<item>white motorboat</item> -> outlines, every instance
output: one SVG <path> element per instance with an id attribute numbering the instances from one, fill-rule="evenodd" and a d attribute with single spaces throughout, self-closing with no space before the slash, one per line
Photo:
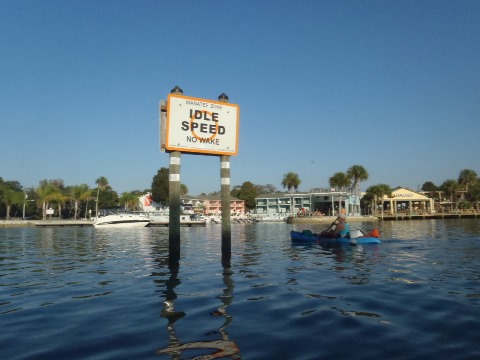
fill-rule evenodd
<path id="1" fill-rule="evenodd" d="M 207 220 L 198 216 L 194 214 L 181 214 L 180 217 L 180 226 L 206 226 Z M 169 212 L 150 212 L 149 214 L 150 222 L 150 226 L 169 226 Z"/>
<path id="2" fill-rule="evenodd" d="M 143 227 L 147 226 L 151 222 L 148 216 L 142 213 L 126 212 L 121 211 L 117 212 L 113 212 L 103 211 L 99 216 L 95 218 L 94 225 L 96 228 L 117 227 Z"/>
<path id="3" fill-rule="evenodd" d="M 287 218 L 285 215 L 276 213 L 271 213 L 273 214 L 256 214 L 252 217 L 254 218 L 256 222 L 286 222 Z"/>

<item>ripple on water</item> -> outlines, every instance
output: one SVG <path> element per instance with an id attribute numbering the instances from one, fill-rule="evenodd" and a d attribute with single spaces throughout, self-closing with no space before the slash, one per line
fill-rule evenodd
<path id="1" fill-rule="evenodd" d="M 9 359 L 166 358 L 177 356 L 168 351 L 169 346 L 179 345 L 179 359 L 211 354 L 213 350 L 201 349 L 204 344 L 223 344 L 232 352 L 237 345 L 241 358 L 354 359 L 468 359 L 479 358 L 479 325 L 480 263 L 478 237 L 480 229 L 466 222 L 386 223 L 378 224 L 385 239 L 381 245 L 332 248 L 316 246 L 291 246 L 288 236 L 291 225 L 281 224 L 233 225 L 231 269 L 222 269 L 220 226 L 182 230 L 182 254 L 178 267 L 170 267 L 168 256 L 168 229 L 152 228 L 118 231 L 97 231 L 93 229 L 0 229 L 0 319 L 5 330 L 0 336 L 2 356 Z"/>

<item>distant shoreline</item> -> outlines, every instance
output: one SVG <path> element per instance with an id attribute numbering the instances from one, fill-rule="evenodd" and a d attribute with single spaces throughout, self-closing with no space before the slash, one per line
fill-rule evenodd
<path id="1" fill-rule="evenodd" d="M 475 219 L 480 218 L 480 212 L 476 212 L 474 213 L 447 213 L 425 214 L 401 214 L 373 216 L 365 216 L 347 217 L 347 222 L 370 221 L 400 221 L 411 220 L 452 219 Z M 289 217 L 287 220 L 288 223 L 296 224 L 303 223 L 309 223 L 313 224 L 318 223 L 330 223 L 334 221 L 336 217 L 332 216 L 326 217 L 314 218 L 306 217 Z"/>
<path id="2" fill-rule="evenodd" d="M 287 223 L 296 224 L 316 224 L 331 223 L 336 220 L 337 216 L 327 216 L 323 217 L 287 217 Z M 375 221 L 375 222 L 379 220 L 379 218 L 375 216 L 353 216 L 346 218 L 347 222 Z"/>
<path id="3" fill-rule="evenodd" d="M 8 228 L 31 227 L 48 227 L 52 226 L 57 227 L 80 227 L 93 226 L 93 220 L 0 220 L 0 228 Z"/>
<path id="4" fill-rule="evenodd" d="M 480 213 L 468 213 L 448 214 L 443 214 L 404 215 L 404 214 L 376 216 L 357 216 L 347 217 L 347 222 L 367 222 L 390 221 L 422 220 L 439 219 L 475 219 L 480 218 Z M 54 219 L 52 220 L 0 220 L 0 228 L 43 227 L 93 227 L 93 220 L 64 220 Z M 324 217 L 287 217 L 287 223 L 292 224 L 330 224 L 337 218 L 334 216 L 326 216 Z"/>

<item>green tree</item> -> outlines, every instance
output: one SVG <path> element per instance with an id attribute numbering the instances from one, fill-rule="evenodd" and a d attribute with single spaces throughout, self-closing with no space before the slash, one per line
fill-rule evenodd
<path id="1" fill-rule="evenodd" d="M 329 178 L 329 185 L 334 188 L 343 189 L 347 188 L 351 186 L 351 181 L 350 177 L 346 174 L 342 172 L 336 172 L 334 175 Z"/>
<path id="2" fill-rule="evenodd" d="M 34 188 L 26 188 L 22 190 L 24 195 L 23 197 L 22 212 L 22 216 L 25 220 L 25 218 L 35 215 L 36 206 L 34 204 L 36 196 L 36 193 Z M 24 218 L 23 215 L 24 215 L 26 216 Z"/>
<path id="3" fill-rule="evenodd" d="M 359 165 L 353 165 L 348 169 L 346 174 L 352 183 L 351 189 L 354 191 L 355 195 L 355 204 L 357 204 L 357 200 L 359 196 L 359 183 L 368 179 L 369 175 L 367 171 L 363 166 Z"/>
<path id="4" fill-rule="evenodd" d="M 480 210 L 479 208 L 480 198 L 480 181 L 477 180 L 477 181 L 470 186 L 468 196 L 469 196 L 469 200 L 474 203 L 477 211 Z"/>
<path id="5" fill-rule="evenodd" d="M 348 169 L 346 174 L 347 176 L 350 180 L 352 185 L 351 186 L 352 190 L 357 190 L 358 192 L 358 186 L 361 181 L 363 181 L 368 180 L 369 176 L 368 172 L 367 171 L 363 166 L 359 165 L 353 165 Z"/>
<path id="6" fill-rule="evenodd" d="M 6 207 L 6 219 L 10 221 L 10 213 L 12 205 L 19 205 L 23 204 L 24 200 L 24 194 L 25 193 L 8 188 L 4 190 L 3 195 L 3 201 Z"/>
<path id="7" fill-rule="evenodd" d="M 2 204 L 6 207 L 0 206 L 0 217 L 1 216 L 5 216 L 9 219 L 12 209 L 17 208 L 14 210 L 18 211 L 17 206 L 23 204 L 24 196 L 22 196 L 22 200 L 23 201 L 19 202 L 15 193 L 23 193 L 23 189 L 18 181 L 5 181 L 0 176 L 0 205 Z"/>
<path id="8" fill-rule="evenodd" d="M 340 190 L 347 188 L 351 186 L 351 181 L 350 177 L 346 174 L 342 172 L 338 172 L 329 178 L 329 185 Z M 338 211 L 340 212 L 342 205 L 342 200 L 343 200 L 342 196 L 339 196 Z"/>
<path id="9" fill-rule="evenodd" d="M 64 206 L 69 199 L 69 196 L 68 196 L 64 194 L 60 191 L 57 192 L 51 195 L 50 200 L 51 202 L 56 203 L 57 203 L 58 209 L 58 213 L 60 219 L 62 215 L 63 204 Z"/>
<path id="10" fill-rule="evenodd" d="M 95 216 L 98 216 L 99 203 L 100 199 L 99 200 L 100 191 L 102 191 L 106 190 L 109 185 L 108 180 L 106 177 L 102 176 L 98 178 L 97 178 L 95 182 L 95 183 L 97 186 L 96 205 L 96 209 L 95 207 L 96 213 L 95 211 Z"/>
<path id="11" fill-rule="evenodd" d="M 288 189 L 289 193 L 292 189 L 298 190 L 301 181 L 297 173 L 293 172 L 289 172 L 285 174 L 282 181 L 282 185 L 283 187 Z"/>
<path id="12" fill-rule="evenodd" d="M 138 206 L 138 200 L 139 194 L 132 192 L 123 192 L 119 200 L 121 204 L 124 204 L 124 208 L 127 210 L 136 210 Z"/>
<path id="13" fill-rule="evenodd" d="M 99 198 L 98 205 L 99 203 L 99 208 L 108 208 L 115 207 L 119 205 L 119 197 L 116 191 L 115 191 L 110 187 L 112 186 L 107 186 L 106 189 L 101 192 Z"/>
<path id="14" fill-rule="evenodd" d="M 40 181 L 36 191 L 37 200 L 37 205 L 41 203 L 42 209 L 42 217 L 44 221 L 46 218 L 46 211 L 50 206 L 51 202 L 62 201 L 63 195 L 59 187 L 63 182 L 61 183 L 57 180 L 44 180 Z"/>
<path id="15" fill-rule="evenodd" d="M 70 197 L 74 202 L 74 219 L 77 219 L 79 216 L 79 205 L 80 201 L 83 201 L 88 199 L 91 195 L 91 191 L 88 186 L 87 184 L 83 184 L 79 185 L 73 186 L 70 189 Z"/>
<path id="16" fill-rule="evenodd" d="M 441 201 L 440 190 L 440 188 L 430 181 L 427 181 L 422 185 L 421 190 L 429 193 L 429 195 L 427 195 L 431 197 L 437 201 Z"/>
<path id="17" fill-rule="evenodd" d="M 23 191 L 23 188 L 21 184 L 17 181 L 3 181 L 3 179 L 0 183 L 0 185 L 3 184 L 4 188 L 7 188 L 16 191 Z"/>
<path id="18" fill-rule="evenodd" d="M 382 205 L 381 209 L 383 213 L 383 199 L 385 195 L 389 197 L 393 196 L 392 195 L 392 190 L 389 185 L 383 184 L 378 184 L 376 185 L 370 186 L 366 191 L 366 198 L 369 199 L 373 199 L 372 203 L 373 209 L 372 208 L 372 213 L 376 213 L 378 209 L 378 205 Z"/>
<path id="19" fill-rule="evenodd" d="M 439 188 L 432 182 L 431 181 L 427 181 L 422 185 L 421 190 L 424 191 L 433 192 L 438 191 Z"/>
<path id="20" fill-rule="evenodd" d="M 274 185 L 270 184 L 265 184 L 267 185 L 255 185 L 255 187 L 258 195 L 259 194 L 270 194 L 277 193 L 278 191 L 276 187 Z"/>
<path id="21" fill-rule="evenodd" d="M 207 196 L 210 197 L 221 197 L 221 190 L 216 190 L 218 191 L 214 191 L 208 194 Z"/>
<path id="22" fill-rule="evenodd" d="M 236 187 L 235 189 L 231 191 L 231 196 L 236 197 L 240 199 L 245 201 L 245 207 L 249 210 L 254 209 L 256 206 L 255 198 L 256 198 L 258 194 L 257 192 L 254 184 L 248 181 L 245 181 L 240 188 Z"/>
<path id="23" fill-rule="evenodd" d="M 467 194 L 469 190 L 469 186 L 474 183 L 477 179 L 477 175 L 475 171 L 469 169 L 465 169 L 460 172 L 458 180 L 458 182 L 464 189 Z"/>
<path id="24" fill-rule="evenodd" d="M 457 193 L 459 189 L 459 185 L 457 181 L 452 179 L 451 179 L 444 181 L 440 186 L 441 191 L 442 191 L 450 203 L 456 203 L 458 199 L 457 194 Z"/>
<path id="25" fill-rule="evenodd" d="M 168 205 L 169 193 L 169 170 L 163 167 L 158 170 L 156 175 L 153 177 L 151 189 L 152 191 L 152 197 L 153 201 L 167 205 Z"/>
<path id="26" fill-rule="evenodd" d="M 9 197 L 7 200 L 6 196 L 12 196 L 10 195 L 12 194 L 8 195 L 5 194 L 7 190 L 10 190 L 18 192 L 22 192 L 23 190 L 22 186 L 21 185 L 18 181 L 4 181 L 0 176 L 0 204 L 2 204 L 3 203 L 6 207 L 6 201 L 10 202 L 12 199 Z M 2 217 L 3 216 L 8 216 L 8 214 L 4 213 L 5 209 L 1 207 L 2 208 L 0 212 Z M 18 205 L 14 202 L 10 203 L 10 207 Z"/>
<path id="27" fill-rule="evenodd" d="M 180 195 L 183 196 L 187 195 L 188 193 L 188 187 L 184 184 L 180 184 Z"/>
<path id="28" fill-rule="evenodd" d="M 241 186 L 239 185 L 237 185 L 233 187 L 230 193 L 231 196 L 234 197 L 239 198 L 240 190 L 241 192 Z"/>

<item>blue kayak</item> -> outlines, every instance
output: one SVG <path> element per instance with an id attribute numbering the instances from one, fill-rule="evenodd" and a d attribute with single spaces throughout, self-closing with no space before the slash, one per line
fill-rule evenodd
<path id="1" fill-rule="evenodd" d="M 342 245 L 373 244 L 377 244 L 381 242 L 377 237 L 369 236 L 363 236 L 352 238 L 339 238 L 321 237 L 317 235 L 313 234 L 309 231 L 300 232 L 291 230 L 290 234 L 293 243 L 316 243 L 328 245 Z"/>

